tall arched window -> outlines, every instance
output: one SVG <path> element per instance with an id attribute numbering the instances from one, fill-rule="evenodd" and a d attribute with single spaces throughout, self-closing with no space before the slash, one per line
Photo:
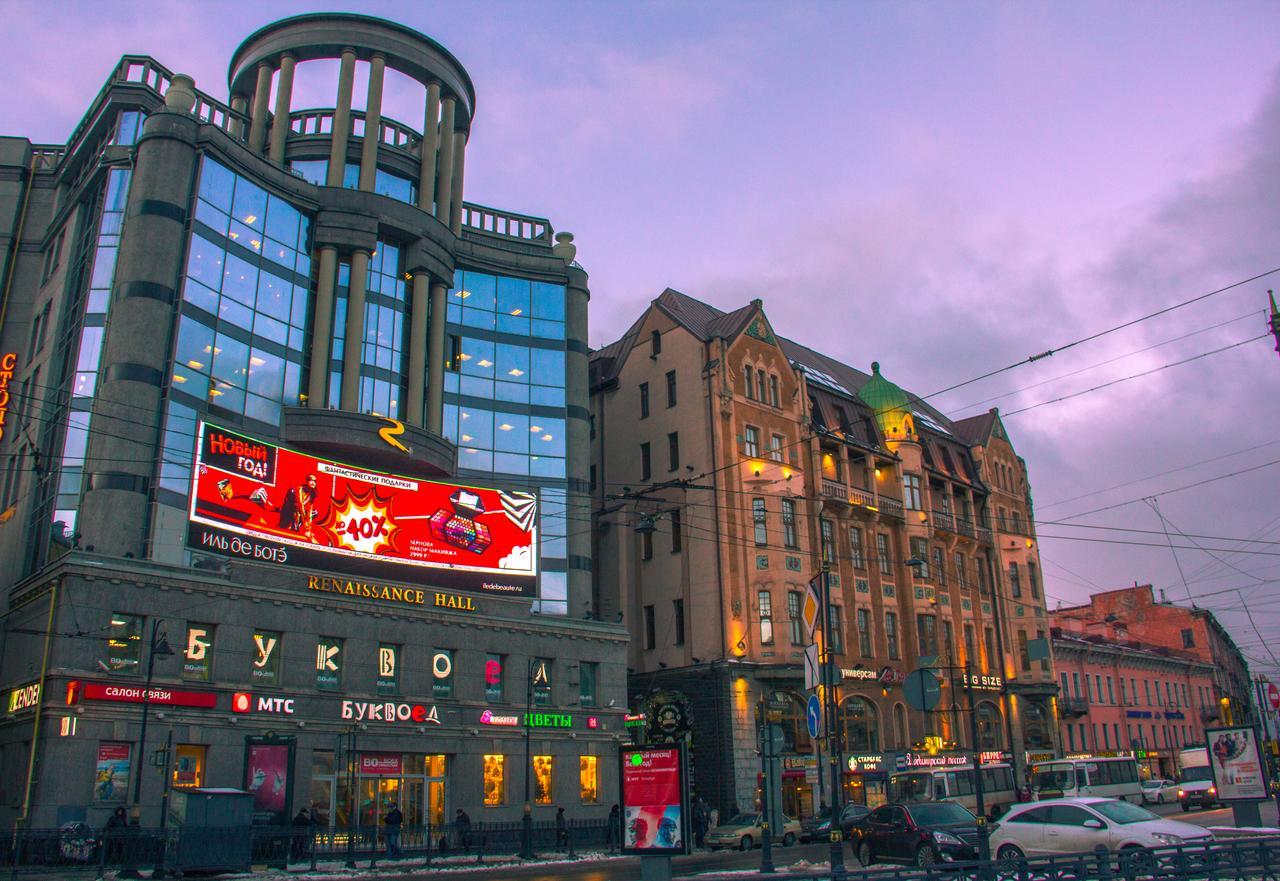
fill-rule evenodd
<path id="1" fill-rule="evenodd" d="M 1023 698 L 1020 703 L 1025 746 L 1032 750 L 1052 748 L 1052 743 L 1047 722 L 1047 715 L 1042 705 L 1033 699 Z"/>
<path id="2" fill-rule="evenodd" d="M 909 744 L 907 733 L 907 723 L 905 707 L 900 703 L 896 703 L 893 708 L 894 724 L 894 732 L 896 740 L 895 746 L 899 748 L 906 748 Z"/>
<path id="3" fill-rule="evenodd" d="M 861 696 L 854 696 L 845 700 L 841 707 L 841 720 L 845 741 L 845 748 L 852 752 L 876 752 L 880 751 L 878 710 L 872 702 Z"/>
<path id="4" fill-rule="evenodd" d="M 787 695 L 786 707 L 782 709 L 780 722 L 776 723 L 781 727 L 783 734 L 782 751 L 792 753 L 802 753 L 811 751 L 812 747 L 809 736 L 805 714 L 805 702 L 800 698 L 794 695 Z"/>
<path id="5" fill-rule="evenodd" d="M 978 748 L 982 750 L 998 750 L 1003 748 L 1002 715 L 994 703 L 983 701 L 976 706 L 978 737 Z"/>

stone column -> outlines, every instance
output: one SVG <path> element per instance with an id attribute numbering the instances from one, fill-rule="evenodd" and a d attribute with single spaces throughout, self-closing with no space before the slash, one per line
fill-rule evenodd
<path id="1" fill-rule="evenodd" d="M 437 177 L 437 195 L 435 217 L 443 223 L 448 223 L 451 207 L 454 149 L 453 131 L 455 123 L 456 99 L 452 97 L 446 97 L 443 101 L 442 117 L 440 125 L 439 162 Z"/>
<path id="2" fill-rule="evenodd" d="M 364 331 L 364 320 L 367 277 L 370 255 L 366 250 L 354 250 L 351 258 L 344 346 L 340 408 L 345 411 L 358 412 L 360 395 L 360 370 Z"/>
<path id="3" fill-rule="evenodd" d="M 337 99 L 332 126 L 330 159 L 327 174 L 326 185 L 332 187 L 342 187 L 347 153 L 347 148 L 351 127 L 351 110 L 356 56 L 353 48 L 344 48 L 341 54 Z"/>
<path id="4" fill-rule="evenodd" d="M 463 203 L 463 185 L 465 148 L 467 137 L 467 133 L 459 131 L 454 134 L 454 166 L 451 187 L 451 194 L 449 220 L 449 226 L 455 235 L 460 235 L 461 227 Z"/>
<path id="5" fill-rule="evenodd" d="M 443 389 L 443 378 L 445 366 L 445 325 L 447 308 L 446 304 L 447 286 L 438 282 L 431 285 L 429 322 L 427 399 L 426 426 L 429 430 L 438 434 L 442 433 Z"/>
<path id="6" fill-rule="evenodd" d="M 244 123 L 239 117 L 234 117 L 229 121 L 228 130 L 232 137 L 239 139 L 245 138 Z M 244 114 L 247 112 L 248 100 L 245 96 L 237 94 L 232 96 L 230 102 L 231 109 L 237 113 Z"/>
<path id="7" fill-rule="evenodd" d="M 554 253 L 569 265 L 565 300 L 566 337 L 565 376 L 567 415 L 566 444 L 568 489 L 567 504 L 569 511 L 589 511 L 591 505 L 589 476 L 590 460 L 588 357 L 589 351 L 587 342 L 589 290 L 587 272 L 573 264 L 576 254 L 572 233 L 557 233 Z M 567 541 L 568 565 L 568 616 L 579 619 L 589 607 L 592 591 L 591 538 L 588 529 L 570 529 Z"/>
<path id="8" fill-rule="evenodd" d="M 251 150 L 257 153 L 261 152 L 265 141 L 268 107 L 273 69 L 268 61 L 263 61 L 258 64 L 255 92 L 251 109 L 250 131 L 248 145 Z"/>
<path id="9" fill-rule="evenodd" d="M 426 378 L 428 311 L 428 293 L 431 277 L 425 272 L 416 270 L 413 274 L 410 316 L 408 366 L 408 397 L 406 409 L 406 421 L 415 426 L 425 427 L 424 416 L 424 398 Z"/>
<path id="10" fill-rule="evenodd" d="M 365 116 L 366 120 L 362 148 L 359 187 L 362 191 L 371 192 L 375 187 L 377 160 L 380 138 L 381 107 L 385 66 L 385 56 L 381 53 L 374 53 L 371 62 Z"/>
<path id="11" fill-rule="evenodd" d="M 285 53 L 281 57 L 274 115 L 272 123 L 269 150 L 269 159 L 278 164 L 284 164 L 286 143 L 290 132 L 290 121 L 291 99 L 296 59 L 292 53 Z"/>
<path id="12" fill-rule="evenodd" d="M 145 136 L 138 143 L 115 270 L 112 316 L 103 337 L 100 378 L 92 404 L 92 423 L 85 464 L 85 489 L 77 525 L 83 547 L 92 545 L 99 554 L 145 558 L 149 534 L 149 496 L 160 452 L 159 440 L 162 435 L 162 393 L 171 370 L 173 311 L 181 289 L 192 186 L 199 157 L 195 146 L 200 124 L 191 114 L 196 98 L 190 77 L 175 74 L 163 106 L 145 120 Z"/>
<path id="13" fill-rule="evenodd" d="M 310 373 L 308 381 L 308 407 L 324 410 L 327 406 L 327 385 L 331 355 L 333 312 L 338 256 L 337 248 L 326 246 L 320 249 L 317 288 L 312 335 L 310 345 Z"/>
<path id="14" fill-rule="evenodd" d="M 440 108 L 440 84 L 432 81 L 427 88 L 427 93 L 420 156 L 420 171 L 418 201 L 418 206 L 422 211 L 433 212 L 436 182 L 436 167 L 438 143 L 438 132 Z"/>

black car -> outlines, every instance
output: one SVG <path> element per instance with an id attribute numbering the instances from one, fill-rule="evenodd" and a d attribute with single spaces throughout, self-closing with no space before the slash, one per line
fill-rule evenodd
<path id="1" fill-rule="evenodd" d="M 928 866 L 940 862 L 961 862 L 977 860 L 978 827 L 976 817 L 964 807 L 954 802 L 940 801 L 903 804 L 889 804 L 878 807 L 854 826 L 855 852 L 861 864 L 866 867 L 878 861 Z"/>
<path id="2" fill-rule="evenodd" d="M 828 841 L 831 829 L 829 808 L 824 808 L 816 815 L 802 821 L 800 841 L 804 842 L 815 841 Z M 868 815 L 869 809 L 863 805 L 850 803 L 843 806 L 840 817 L 840 827 L 844 837 L 848 838 L 852 829 L 857 822 Z"/>

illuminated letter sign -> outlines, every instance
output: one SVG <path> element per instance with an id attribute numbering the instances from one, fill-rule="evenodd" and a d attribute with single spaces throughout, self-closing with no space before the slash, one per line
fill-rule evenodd
<path id="1" fill-rule="evenodd" d="M 396 664 L 395 651 L 393 647 L 381 646 L 378 652 L 378 673 L 380 677 L 393 678 L 396 676 Z"/>
<path id="2" fill-rule="evenodd" d="M 401 421 L 387 417 L 382 417 L 389 425 L 386 427 L 380 428 L 378 432 L 379 436 L 384 442 L 406 454 L 411 453 L 411 450 L 398 440 L 397 436 L 404 434 L 405 428 Z"/>
<path id="3" fill-rule="evenodd" d="M 10 382 L 16 369 L 17 359 L 16 353 L 11 352 L 0 356 L 0 439 L 3 439 L 5 433 L 7 418 L 10 409 L 11 395 L 9 390 Z"/>
<path id="4" fill-rule="evenodd" d="M 447 591 L 460 590 L 529 597 L 535 591 L 538 571 L 537 497 L 529 493 L 461 486 L 389 474 L 319 458 L 203 422 L 198 425 L 187 541 L 193 549 L 268 565 L 304 566 L 323 570 L 329 578 L 317 578 L 308 587 L 336 594 L 423 604 L 425 592 L 355 579 L 407 580 L 432 584 L 435 606 L 472 611 L 472 603 Z"/>
<path id="5" fill-rule="evenodd" d="M 37 682 L 12 690 L 9 695 L 8 704 L 8 713 L 12 714 L 37 707 L 40 701 L 41 685 Z"/>
<path id="6" fill-rule="evenodd" d="M 369 702 L 344 700 L 341 704 L 341 719 L 359 722 L 364 721 L 387 722 L 391 723 L 400 722 L 441 724 L 437 708 L 433 706 L 429 708 L 415 704 L 391 702 Z"/>

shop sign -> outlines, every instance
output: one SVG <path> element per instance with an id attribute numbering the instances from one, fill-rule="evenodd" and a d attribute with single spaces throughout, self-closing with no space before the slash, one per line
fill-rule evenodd
<path id="1" fill-rule="evenodd" d="M 345 720 L 364 721 L 403 722 L 441 724 L 436 706 L 428 708 L 423 705 L 393 702 L 369 702 L 343 700 L 341 706 L 341 718 Z"/>
<path id="2" fill-rule="evenodd" d="M 253 712 L 292 715 L 295 711 L 295 699 L 267 696 L 254 696 L 245 692 L 235 692 L 232 697 L 232 710 L 236 713 L 248 713 Z"/>
<path id="3" fill-rule="evenodd" d="M 860 755 L 851 755 L 847 757 L 846 764 L 849 771 L 853 772 L 878 770 L 883 760 L 882 754 L 862 754 Z"/>
<path id="4" fill-rule="evenodd" d="M 39 681 L 11 690 L 7 702 L 7 710 L 10 715 L 37 707 L 40 701 L 41 687 Z"/>
<path id="5" fill-rule="evenodd" d="M 647 718 L 643 712 L 636 714 L 626 714 L 623 719 L 624 727 L 631 728 L 641 728 L 645 726 Z"/>
<path id="6" fill-rule="evenodd" d="M 526 722 L 530 727 L 545 728 L 567 728 L 572 727 L 573 716 L 569 714 L 545 713 L 528 713 L 526 717 Z"/>
<path id="7" fill-rule="evenodd" d="M 475 597 L 448 592 L 428 591 L 411 587 L 345 578 L 340 578 L 317 575 L 307 575 L 307 590 L 343 595 L 360 599 L 370 599 L 414 605 L 429 605 L 434 607 L 464 611 L 478 611 Z"/>
<path id="8" fill-rule="evenodd" d="M 595 716 L 588 716 L 586 722 L 587 728 L 592 730 L 599 729 L 600 725 L 599 718 Z"/>
<path id="9" fill-rule="evenodd" d="M 17 355 L 13 351 L 0 356 L 0 439 L 3 439 L 8 415 L 11 408 L 11 394 L 9 390 L 10 383 L 16 369 L 17 361 Z"/>
<path id="10" fill-rule="evenodd" d="M 1028 764 L 1038 762 L 1051 761 L 1057 758 L 1053 752 L 1026 752 L 1026 761 Z"/>
<path id="11" fill-rule="evenodd" d="M 359 771 L 361 775 L 370 776 L 386 776 L 399 777 L 402 772 L 401 754 L 385 753 L 363 753 L 360 756 Z"/>
<path id="12" fill-rule="evenodd" d="M 983 675 L 964 673 L 962 676 L 962 681 L 964 685 L 972 689 L 997 691 L 1003 688 L 1004 682 L 1003 677 L 996 675 Z"/>
<path id="13" fill-rule="evenodd" d="M 907 752 L 905 756 L 907 767 L 947 767 L 964 765 L 970 763 L 970 757 L 963 755 L 937 755 Z"/>
<path id="14" fill-rule="evenodd" d="M 517 715 L 502 715 L 493 713 L 491 710 L 485 710 L 481 713 L 480 720 L 480 724 L 512 727 L 520 725 L 520 717 Z"/>
<path id="15" fill-rule="evenodd" d="M 1008 752 L 996 751 L 984 751 L 980 753 L 979 759 L 982 764 L 1005 763 L 1012 762 L 1012 754 Z"/>
<path id="16" fill-rule="evenodd" d="M 1128 710 L 1125 715 L 1129 718 L 1149 719 L 1153 718 L 1153 712 L 1149 711 Z"/>
<path id="17" fill-rule="evenodd" d="M 1168 720 L 1170 719 L 1177 720 L 1185 719 L 1185 714 L 1180 711 L 1169 711 L 1164 713 L 1164 718 Z"/>
<path id="18" fill-rule="evenodd" d="M 801 770 L 817 767 L 817 761 L 815 756 L 811 755 L 803 755 L 799 756 L 782 756 L 784 770 Z"/>
<path id="19" fill-rule="evenodd" d="M 117 702 L 157 704 L 188 707 L 211 708 L 215 707 L 217 702 L 217 694 L 208 692 L 193 692 L 154 687 L 148 691 L 137 686 L 111 685 L 89 682 L 83 684 L 83 697 L 87 700 L 96 700 Z M 69 684 L 69 696 L 73 693 Z"/>
<path id="20" fill-rule="evenodd" d="M 895 668 L 885 665 L 877 671 L 865 668 L 841 668 L 842 679 L 857 681 L 874 681 L 885 686 L 901 684 L 904 680 L 903 674 Z"/>
<path id="21" fill-rule="evenodd" d="M 275 566 L 306 567 L 335 577 L 314 576 L 307 584 L 315 590 L 421 606 L 437 598 L 429 591 L 403 588 L 362 579 L 406 579 L 443 590 L 441 607 L 467 609 L 471 604 L 447 590 L 473 591 L 526 597 L 535 593 L 538 571 L 537 498 L 534 494 L 429 481 L 356 467 L 294 450 L 201 421 L 197 428 L 187 543 L 193 549 Z"/>
<path id="22" fill-rule="evenodd" d="M 866 681 L 878 679 L 879 675 L 876 671 L 864 668 L 842 668 L 841 672 L 844 679 L 851 680 Z"/>

